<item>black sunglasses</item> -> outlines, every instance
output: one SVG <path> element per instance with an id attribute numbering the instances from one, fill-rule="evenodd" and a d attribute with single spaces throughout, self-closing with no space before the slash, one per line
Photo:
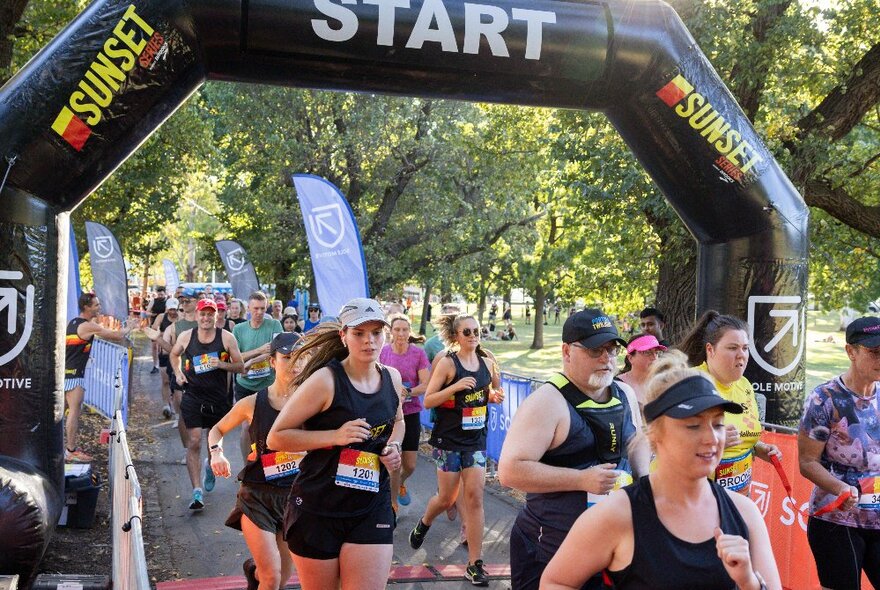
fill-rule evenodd
<path id="1" fill-rule="evenodd" d="M 475 329 L 468 328 L 464 328 L 461 332 L 463 336 L 468 337 L 472 335 L 479 337 L 480 335 L 480 328 L 473 328 Z"/>

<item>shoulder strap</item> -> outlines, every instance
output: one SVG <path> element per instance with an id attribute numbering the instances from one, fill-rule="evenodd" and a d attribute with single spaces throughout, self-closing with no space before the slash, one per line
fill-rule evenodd
<path id="1" fill-rule="evenodd" d="M 624 404 L 621 398 L 625 398 L 617 385 L 612 382 L 610 400 L 604 403 L 601 403 L 594 400 L 585 395 L 561 373 L 556 373 L 548 379 L 547 383 L 552 384 L 575 409 L 605 409 Z"/>

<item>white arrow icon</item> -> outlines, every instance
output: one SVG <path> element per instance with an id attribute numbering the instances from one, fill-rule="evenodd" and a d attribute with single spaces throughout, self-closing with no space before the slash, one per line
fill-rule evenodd
<path id="1" fill-rule="evenodd" d="M 774 348 L 789 331 L 791 332 L 793 347 L 797 346 L 798 328 L 797 330 L 798 320 L 798 309 L 774 309 L 769 311 L 770 317 L 788 317 L 788 320 L 782 328 L 764 347 L 764 351 L 768 352 Z"/>
<path id="2" fill-rule="evenodd" d="M 313 226 L 319 236 L 323 233 L 325 229 L 335 236 L 338 232 L 337 230 L 325 221 L 325 219 L 333 217 L 333 214 L 328 211 L 312 216 Z"/>
<path id="3" fill-rule="evenodd" d="M 749 296 L 747 310 L 747 321 L 749 328 L 749 347 L 750 355 L 759 366 L 771 374 L 778 376 L 786 375 L 797 366 L 803 355 L 805 339 L 805 308 L 801 305 L 802 301 L 801 296 Z M 795 351 L 795 357 L 787 365 L 780 367 L 775 366 L 761 356 L 755 342 L 755 328 L 757 317 L 757 308 L 759 304 L 798 306 L 779 309 L 773 308 L 768 311 L 768 315 L 772 318 L 788 318 L 788 320 L 766 345 L 762 347 L 764 352 L 768 352 L 774 349 L 782 340 L 788 332 L 792 331 L 792 344 Z"/>
<path id="4" fill-rule="evenodd" d="M 313 208 L 309 214 L 309 221 L 312 237 L 320 244 L 328 248 L 335 248 L 342 240 L 345 233 L 341 208 L 337 203 Z M 323 237 L 325 230 L 333 237 L 326 241 Z M 327 222 L 335 220 L 335 225 Z"/>
<path id="5" fill-rule="evenodd" d="M 24 332 L 14 348 L 0 357 L 0 366 L 4 365 L 18 356 L 28 342 L 32 332 L 34 311 L 34 298 L 35 290 L 33 285 L 27 285 L 26 290 L 26 303 Z M 0 311 L 7 308 L 7 330 L 10 335 L 16 332 L 17 306 L 18 291 L 13 288 L 5 287 L 0 290 Z M 24 275 L 18 271 L 0 271 L 0 280 L 20 280 Z"/>
<path id="6" fill-rule="evenodd" d="M 7 334 L 14 334 L 16 331 L 17 307 L 17 300 L 18 292 L 15 288 L 9 287 L 0 288 L 0 312 L 1 312 L 8 307 L 7 318 Z"/>

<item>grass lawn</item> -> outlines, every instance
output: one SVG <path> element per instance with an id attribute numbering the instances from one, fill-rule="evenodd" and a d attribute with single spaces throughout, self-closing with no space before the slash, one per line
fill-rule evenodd
<path id="1" fill-rule="evenodd" d="M 545 347 L 540 350 L 529 350 L 533 335 L 534 323 L 526 326 L 521 307 L 514 307 L 514 323 L 519 339 L 514 341 L 485 341 L 484 346 L 495 354 L 505 371 L 542 380 L 561 367 L 560 349 L 562 324 L 565 317 L 563 313 L 559 325 L 554 325 L 552 315 L 548 325 L 544 327 L 544 337 Z M 838 313 L 807 312 L 807 356 L 806 383 L 807 391 L 843 372 L 849 364 L 844 349 L 844 332 L 838 331 L 839 323 Z M 833 337 L 834 342 L 823 342 L 829 336 Z"/>

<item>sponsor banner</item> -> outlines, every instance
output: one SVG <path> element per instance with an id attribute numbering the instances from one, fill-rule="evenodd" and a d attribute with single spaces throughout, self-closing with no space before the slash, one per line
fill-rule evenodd
<path id="1" fill-rule="evenodd" d="M 243 247 L 233 240 L 221 240 L 214 242 L 224 266 L 229 281 L 232 286 L 232 290 L 235 297 L 243 301 L 247 302 L 250 294 L 260 289 L 255 269 Z"/>
<path id="2" fill-rule="evenodd" d="M 127 425 L 128 409 L 128 397 L 130 370 L 130 355 L 128 349 L 95 337 L 92 344 L 90 353 L 84 376 L 85 402 L 109 419 L 118 411 L 122 412 L 123 423 Z"/>
<path id="3" fill-rule="evenodd" d="M 348 300 L 358 297 L 370 297 L 366 268 L 359 230 L 353 213 L 346 199 L 333 184 L 317 176 L 298 174 L 292 177 L 304 220 L 319 302 L 325 315 L 335 316 Z"/>
<path id="4" fill-rule="evenodd" d="M 124 323 L 129 316 L 129 304 L 127 288 L 127 274 L 122 252 L 118 242 L 110 230 L 102 224 L 86 221 L 86 228 L 90 257 L 90 262 L 93 278 L 94 292 L 98 296 L 101 306 L 101 313 L 115 318 Z"/>
<path id="5" fill-rule="evenodd" d="M 162 260 L 165 277 L 165 285 L 169 297 L 173 297 L 175 291 L 180 283 L 179 275 L 175 265 L 171 260 L 166 258 Z"/>

